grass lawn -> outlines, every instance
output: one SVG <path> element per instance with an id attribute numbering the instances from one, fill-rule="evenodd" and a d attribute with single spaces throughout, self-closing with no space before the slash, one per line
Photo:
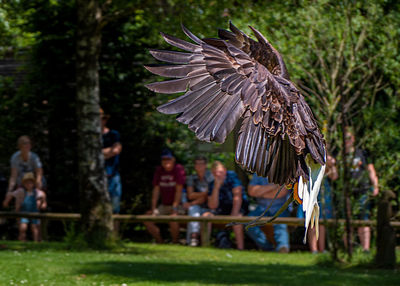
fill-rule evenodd
<path id="1" fill-rule="evenodd" d="M 314 255 L 304 252 L 284 254 L 249 251 L 223 250 L 211 248 L 192 248 L 183 246 L 167 245 L 156 245 L 141 243 L 129 243 L 115 250 L 102 252 L 89 250 L 79 251 L 67 250 L 65 243 L 25 243 L 2 241 L 0 251 L 0 285 L 139 285 L 375 285 L 400 285 L 400 274 L 399 269 L 395 271 L 377 270 L 370 267 L 353 266 L 341 267 L 335 266 L 330 263 L 325 255 Z"/>

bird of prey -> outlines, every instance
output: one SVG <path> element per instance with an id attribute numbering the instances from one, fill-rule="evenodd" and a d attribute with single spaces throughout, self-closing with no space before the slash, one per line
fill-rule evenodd
<path id="1" fill-rule="evenodd" d="M 322 179 L 324 174 L 326 157 L 325 142 L 310 108 L 297 88 L 290 80 L 289 75 L 281 55 L 258 30 L 249 26 L 257 40 L 251 38 L 230 23 L 230 30 L 218 29 L 218 38 L 199 38 L 182 25 L 183 31 L 192 42 L 161 33 L 167 43 L 184 51 L 150 50 L 153 57 L 160 61 L 170 63 L 166 65 L 146 65 L 146 69 L 157 75 L 173 78 L 172 80 L 151 83 L 145 86 L 152 91 L 165 94 L 185 93 L 175 99 L 157 108 L 159 112 L 166 114 L 178 114 L 177 121 L 187 125 L 196 135 L 199 140 L 223 143 L 236 124 L 241 124 L 236 149 L 235 161 L 246 170 L 268 178 L 269 182 L 281 185 L 295 186 L 290 200 L 302 201 L 306 217 L 305 222 L 306 232 L 311 221 L 311 228 L 315 223 L 318 229 L 319 208 L 317 198 Z"/>

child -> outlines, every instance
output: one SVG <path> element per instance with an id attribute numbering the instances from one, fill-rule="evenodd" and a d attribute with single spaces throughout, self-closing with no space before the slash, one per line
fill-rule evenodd
<path id="1" fill-rule="evenodd" d="M 15 211 L 28 212 L 39 212 L 47 207 L 46 196 L 44 192 L 40 190 L 35 188 L 35 178 L 33 173 L 25 173 L 22 179 L 22 187 L 12 192 L 8 192 L 2 206 L 7 207 L 12 199 L 15 198 Z M 31 228 L 32 234 L 34 241 L 39 241 L 39 231 L 40 219 L 35 219 L 21 218 L 19 222 L 19 241 L 26 241 L 26 233 L 29 223 L 31 224 Z"/>

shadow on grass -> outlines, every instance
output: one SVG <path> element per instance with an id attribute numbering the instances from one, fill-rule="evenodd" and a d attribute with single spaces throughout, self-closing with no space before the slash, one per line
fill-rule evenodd
<path id="1" fill-rule="evenodd" d="M 167 250 L 157 249 L 152 249 L 140 247 L 134 247 L 121 243 L 116 244 L 112 249 L 99 251 L 95 249 L 87 248 L 74 249 L 64 242 L 42 242 L 38 243 L 32 242 L 8 241 L 0 241 L 0 251 L 17 251 L 21 252 L 30 251 L 61 251 L 65 252 L 65 251 L 73 253 L 88 252 L 104 253 L 121 254 L 119 253 L 128 254 L 139 255 L 158 254 L 162 253 L 167 252 Z"/>
<path id="2" fill-rule="evenodd" d="M 400 281 L 400 276 L 395 272 L 358 270 L 356 269 L 346 270 L 330 267 L 323 268 L 315 266 L 306 267 L 304 266 L 295 266 L 287 264 L 251 264 L 218 262 L 220 263 L 202 262 L 194 264 L 159 262 L 135 262 L 105 261 L 89 263 L 80 269 L 78 273 L 84 273 L 87 275 L 99 275 L 104 274 L 126 279 L 130 282 L 146 281 L 146 282 L 163 284 L 168 282 L 173 283 L 195 282 L 201 284 L 222 284 L 235 285 L 239 284 L 256 285 L 399 285 Z"/>
<path id="3" fill-rule="evenodd" d="M 374 251 L 366 253 L 361 249 L 354 250 L 352 259 L 349 263 L 348 259 L 347 254 L 339 253 L 339 260 L 335 262 L 331 255 L 327 253 L 318 255 L 317 259 L 315 264 L 321 267 L 333 267 L 344 269 L 372 270 L 380 270 L 395 271 L 400 272 L 400 260 L 397 261 L 399 262 L 395 265 L 394 269 L 378 267 L 375 260 L 376 253 Z M 397 256 L 400 257 L 400 251 L 397 251 Z"/>

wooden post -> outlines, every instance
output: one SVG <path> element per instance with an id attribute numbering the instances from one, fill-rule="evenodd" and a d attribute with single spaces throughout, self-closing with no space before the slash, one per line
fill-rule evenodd
<path id="1" fill-rule="evenodd" d="M 44 218 L 45 219 L 41 219 L 40 228 L 40 233 L 42 242 L 43 241 L 48 241 L 48 230 L 47 232 L 48 224 L 48 220 Z"/>
<path id="2" fill-rule="evenodd" d="M 206 221 L 202 221 L 201 223 L 200 221 L 201 227 L 201 244 L 203 247 L 207 247 L 210 246 L 210 235 L 208 226 L 208 222 Z"/>
<path id="3" fill-rule="evenodd" d="M 391 191 L 383 191 L 381 197 L 378 207 L 377 226 L 377 247 L 376 262 L 379 267 L 384 268 L 395 269 L 396 265 L 396 238 L 394 228 L 390 224 L 390 218 L 394 215 L 392 208 L 391 201 L 396 198 L 395 194 Z"/>

